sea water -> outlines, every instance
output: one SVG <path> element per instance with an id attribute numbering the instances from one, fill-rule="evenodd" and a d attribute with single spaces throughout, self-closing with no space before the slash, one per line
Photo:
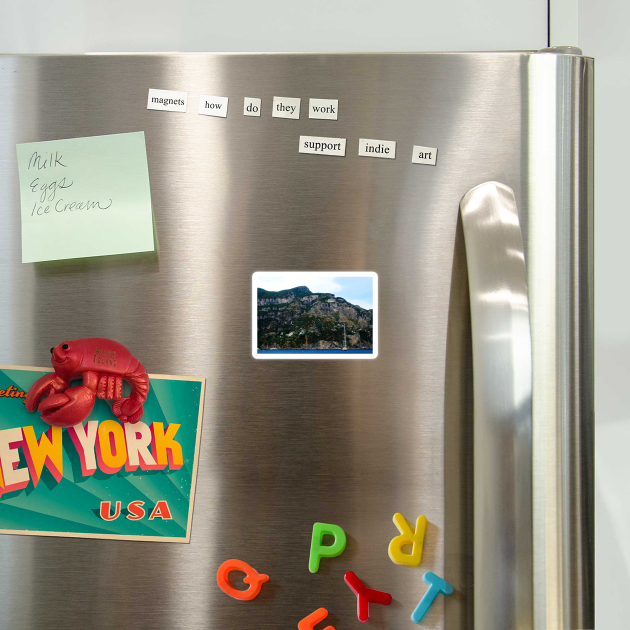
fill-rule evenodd
<path id="1" fill-rule="evenodd" d="M 373 349 L 350 349 L 346 351 L 339 349 L 292 349 L 290 350 L 257 350 L 257 354 L 275 354 L 279 355 L 308 354 L 326 355 L 327 354 L 342 354 L 346 355 L 355 354 L 373 354 Z"/>

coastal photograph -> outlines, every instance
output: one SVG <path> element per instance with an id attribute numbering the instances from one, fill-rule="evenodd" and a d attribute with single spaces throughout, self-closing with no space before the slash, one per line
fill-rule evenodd
<path id="1" fill-rule="evenodd" d="M 252 354 L 256 359 L 374 359 L 378 353 L 378 278 L 375 272 L 255 272 L 252 277 Z"/>

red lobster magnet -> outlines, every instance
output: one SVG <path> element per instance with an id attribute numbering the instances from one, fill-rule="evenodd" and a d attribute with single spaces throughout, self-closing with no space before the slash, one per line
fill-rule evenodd
<path id="1" fill-rule="evenodd" d="M 149 378 L 142 364 L 121 344 L 105 338 L 88 338 L 66 341 L 51 349 L 51 361 L 54 372 L 38 379 L 29 389 L 26 399 L 26 409 L 31 412 L 37 408 L 45 422 L 53 426 L 68 427 L 78 424 L 85 420 L 93 408 L 96 397 L 114 401 L 111 409 L 121 422 L 137 423 L 143 415 L 143 405 L 149 392 Z M 122 390 L 123 378 L 131 385 L 131 395 L 123 399 Z M 81 377 L 84 384 L 70 388 L 70 381 Z"/>

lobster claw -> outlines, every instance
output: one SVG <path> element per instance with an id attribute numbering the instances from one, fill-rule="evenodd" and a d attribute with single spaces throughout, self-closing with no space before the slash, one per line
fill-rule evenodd
<path id="1" fill-rule="evenodd" d="M 64 389 L 69 385 L 55 373 L 50 373 L 39 378 L 29 389 L 25 400 L 26 409 L 30 412 L 35 411 L 42 398 Z"/>
<path id="2" fill-rule="evenodd" d="M 126 423 L 135 424 L 143 417 L 143 407 L 142 403 L 132 397 L 114 401 L 112 408 L 113 413 L 115 414 L 121 423 Z"/>
<path id="3" fill-rule="evenodd" d="M 64 393 L 57 393 L 50 395 L 41 402 L 38 409 L 41 414 L 41 419 L 52 426 L 67 427 L 76 425 L 82 422 L 88 417 L 94 405 L 95 399 L 95 392 L 82 385 L 69 388 Z"/>

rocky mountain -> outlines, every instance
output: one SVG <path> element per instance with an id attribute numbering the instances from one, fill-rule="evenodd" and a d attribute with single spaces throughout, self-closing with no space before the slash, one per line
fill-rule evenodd
<path id="1" fill-rule="evenodd" d="M 258 335 L 258 348 L 262 350 L 275 349 L 334 349 L 343 347 L 343 333 L 345 324 L 348 349 L 371 349 L 373 337 L 373 311 L 352 304 L 343 298 L 329 293 L 312 293 L 306 285 L 276 292 L 258 288 L 257 295 Z"/>

